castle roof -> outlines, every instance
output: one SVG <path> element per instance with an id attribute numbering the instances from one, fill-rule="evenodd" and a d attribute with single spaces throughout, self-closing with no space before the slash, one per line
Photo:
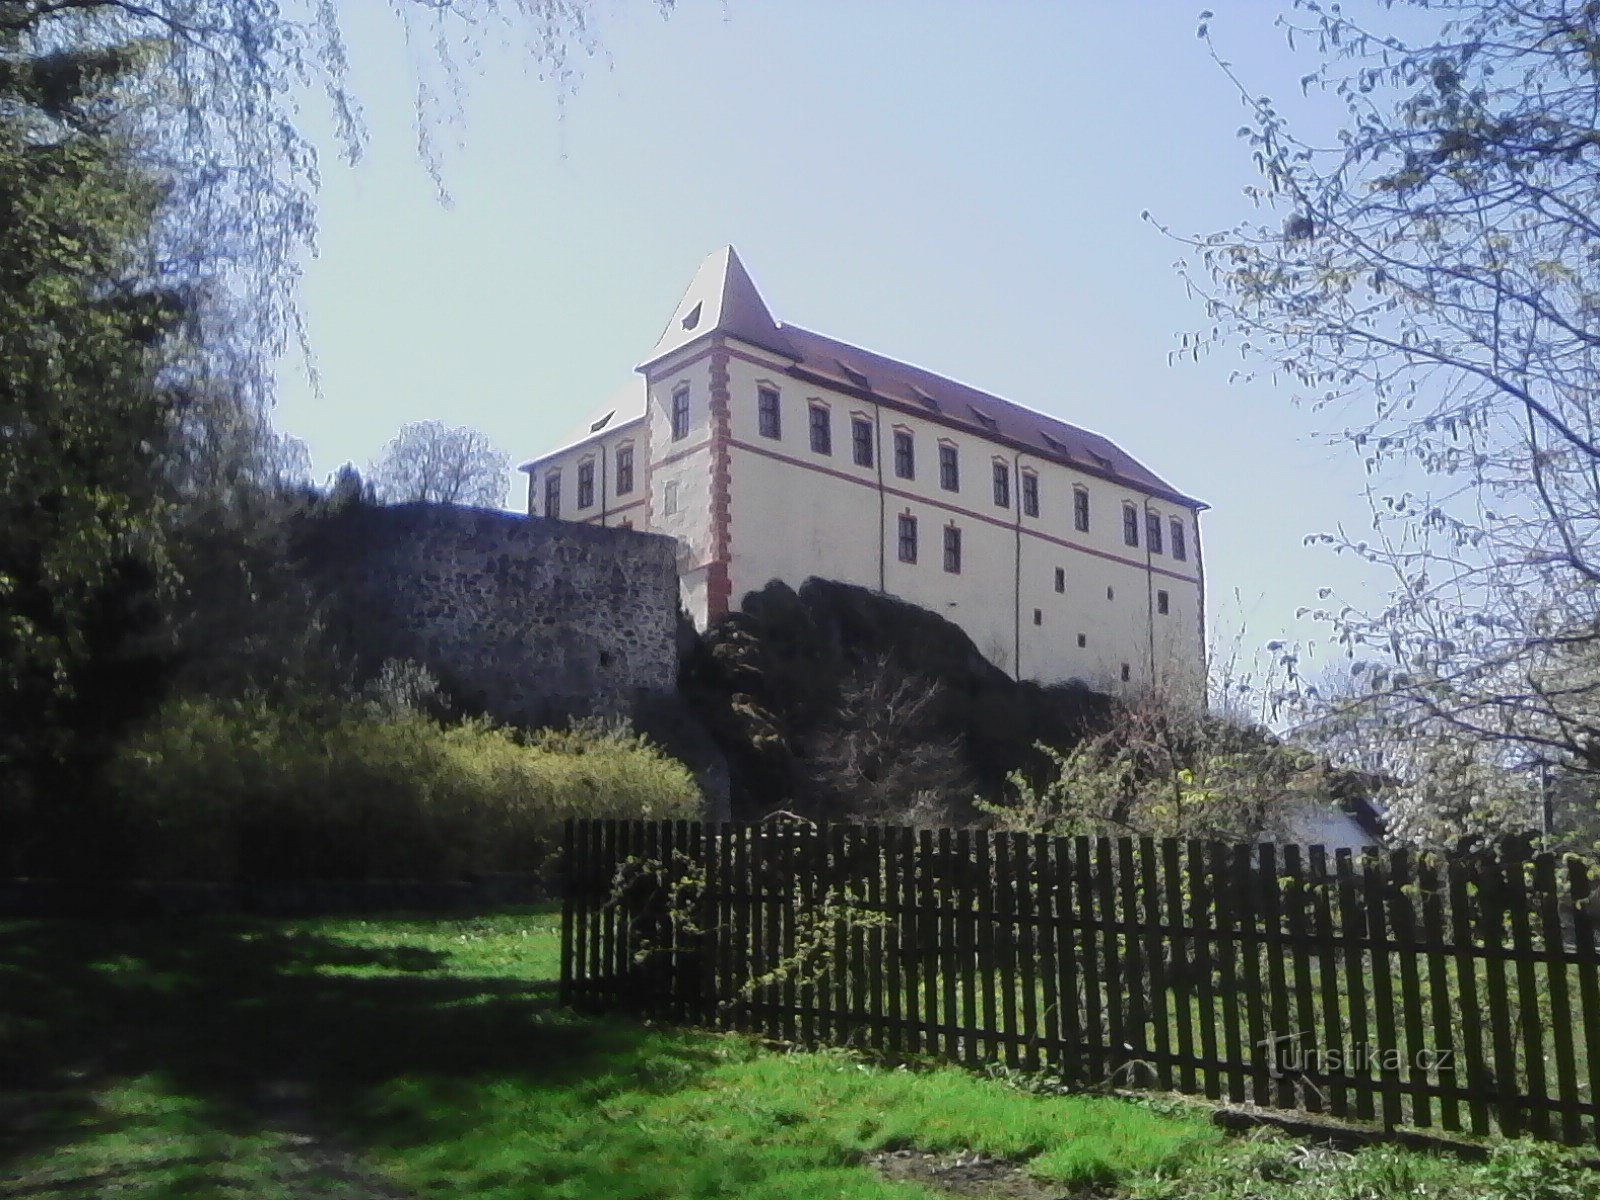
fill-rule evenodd
<path id="1" fill-rule="evenodd" d="M 724 246 L 705 258 L 667 325 L 640 369 L 711 332 L 719 332 L 792 358 L 796 356 L 786 336 L 770 312 L 731 244 Z"/>
<path id="2" fill-rule="evenodd" d="M 775 321 L 731 244 L 712 253 L 700 267 L 667 326 L 639 370 L 711 334 L 721 333 L 792 360 L 791 373 L 863 395 L 947 426 L 966 430 L 1031 454 L 1198 509 L 1206 505 L 1182 493 L 1103 436 L 927 370 L 794 325 Z"/>

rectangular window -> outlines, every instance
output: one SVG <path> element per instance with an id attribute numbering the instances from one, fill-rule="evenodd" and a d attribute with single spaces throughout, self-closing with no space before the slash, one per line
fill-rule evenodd
<path id="1" fill-rule="evenodd" d="M 1006 464 L 997 462 L 993 464 L 993 491 L 994 501 L 997 506 L 1008 509 L 1010 505 L 1010 473 L 1009 468 Z"/>
<path id="2" fill-rule="evenodd" d="M 1120 677 L 1122 682 L 1129 682 L 1131 677 L 1131 671 L 1130 664 L 1126 663 L 1122 663 L 1120 669 Z"/>
<path id="3" fill-rule="evenodd" d="M 618 495 L 625 495 L 632 492 L 634 485 L 633 447 L 629 445 L 617 447 L 615 458 L 615 488 Z"/>
<path id="4" fill-rule="evenodd" d="M 1090 519 L 1089 494 L 1087 489 L 1077 485 L 1074 489 L 1074 527 L 1079 532 L 1088 532 L 1090 527 Z"/>
<path id="5" fill-rule="evenodd" d="M 671 441 L 682 440 L 688 436 L 690 424 L 690 389 L 688 384 L 683 384 L 674 391 L 672 399 Z"/>
<path id="6" fill-rule="evenodd" d="M 1160 590 L 1157 593 L 1157 612 L 1161 615 L 1170 615 L 1170 599 L 1168 591 Z"/>
<path id="7" fill-rule="evenodd" d="M 594 502 L 594 462 L 592 460 L 581 463 L 578 468 L 577 481 L 577 508 L 582 509 L 591 506 Z"/>
<path id="8" fill-rule="evenodd" d="M 825 455 L 831 455 L 831 422 L 829 409 L 821 405 L 811 405 L 810 410 L 810 447 L 813 452 Z"/>
<path id="9" fill-rule="evenodd" d="M 1125 503 L 1123 509 L 1123 530 L 1125 544 L 1132 547 L 1137 547 L 1139 543 L 1138 511 L 1134 505 Z"/>
<path id="10" fill-rule="evenodd" d="M 1057 567 L 1054 572 L 1054 588 L 1057 593 L 1064 593 L 1065 589 L 1065 568 Z"/>
<path id="11" fill-rule="evenodd" d="M 914 449 L 911 432 L 903 430 L 895 430 L 894 438 L 895 474 L 900 478 L 909 480 L 915 477 Z"/>
<path id="12" fill-rule="evenodd" d="M 1162 520 L 1158 514 L 1146 511 L 1146 533 L 1148 546 L 1152 554 L 1159 554 L 1163 552 L 1163 539 Z"/>
<path id="13" fill-rule="evenodd" d="M 874 431 L 872 422 L 866 418 L 854 417 L 852 421 L 852 450 L 854 463 L 859 466 L 870 467 L 874 465 Z"/>
<path id="14" fill-rule="evenodd" d="M 957 447 L 941 444 L 939 448 L 940 478 L 940 485 L 943 490 L 959 491 L 959 468 Z"/>
<path id="15" fill-rule="evenodd" d="M 917 519 L 909 514 L 901 514 L 898 519 L 898 556 L 900 561 L 913 564 L 917 562 Z"/>
<path id="16" fill-rule="evenodd" d="M 545 487 L 544 516 L 551 518 L 560 518 L 560 508 L 561 485 L 559 472 L 551 472 L 546 476 Z"/>
<path id="17" fill-rule="evenodd" d="M 1037 626 L 1042 626 L 1042 610 L 1037 608 L 1033 609 L 1033 624 Z"/>
<path id="18" fill-rule="evenodd" d="M 1024 471 L 1021 475 L 1021 482 L 1022 504 L 1024 515 L 1031 517 L 1039 517 L 1039 500 L 1038 477 L 1033 472 Z"/>
<path id="19" fill-rule="evenodd" d="M 944 528 L 944 570 L 948 573 L 957 574 L 961 573 L 961 530 L 952 524 Z"/>
<path id="20" fill-rule="evenodd" d="M 1186 550 L 1185 525 L 1178 519 L 1174 518 L 1170 521 L 1171 551 L 1172 557 L 1179 561 L 1186 561 Z"/>
<path id="21" fill-rule="evenodd" d="M 663 515 L 673 515 L 677 512 L 678 504 L 678 482 L 669 482 L 664 485 L 663 494 Z"/>
<path id="22" fill-rule="evenodd" d="M 774 388 L 763 386 L 758 389 L 758 409 L 759 431 L 761 436 L 778 440 L 781 436 L 781 419 L 779 405 L 780 399 L 779 392 Z"/>

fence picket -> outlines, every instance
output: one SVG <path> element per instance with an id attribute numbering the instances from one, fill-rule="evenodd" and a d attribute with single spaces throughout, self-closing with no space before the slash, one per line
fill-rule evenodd
<path id="1" fill-rule="evenodd" d="M 1217 936 L 1216 893 L 1208 867 L 1208 848 L 1206 843 L 1191 840 L 1186 847 L 1187 882 L 1190 895 L 1190 922 L 1194 929 L 1197 954 L 1197 1006 L 1202 1052 L 1205 1063 L 1205 1097 L 1215 1100 L 1222 1098 L 1224 1086 L 1224 1067 L 1220 1051 L 1217 1026 L 1218 998 L 1221 978 Z"/>
<path id="2" fill-rule="evenodd" d="M 1592 1141 L 1600 1144 L 1600 1116 L 1594 1109 L 1600 1098 L 1600 957 L 1597 953 L 1595 924 L 1591 916 L 1591 888 L 1587 869 L 1580 859 L 1569 861 L 1567 873 L 1568 897 L 1572 912 L 1574 951 L 1578 978 L 1585 1051 L 1585 1085 L 1593 1123 Z"/>
<path id="3" fill-rule="evenodd" d="M 1338 852 L 1301 848 L 895 828 L 574 820 L 563 827 L 561 998 L 574 1006 L 746 1029 L 794 1042 L 836 1042 L 1055 1072 L 1070 1081 L 1138 1083 L 1400 1124 L 1600 1142 L 1600 960 L 1585 868 L 1542 855 L 1527 863 Z"/>

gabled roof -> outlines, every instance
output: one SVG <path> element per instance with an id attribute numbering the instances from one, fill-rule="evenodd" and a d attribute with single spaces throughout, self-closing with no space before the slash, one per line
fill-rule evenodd
<path id="1" fill-rule="evenodd" d="M 557 448 L 519 464 L 517 470 L 528 471 L 540 463 L 564 453 L 588 441 L 598 439 L 631 423 L 642 420 L 646 414 L 647 386 L 642 376 L 634 376 L 580 423 Z"/>
<path id="2" fill-rule="evenodd" d="M 642 370 L 691 343 L 714 334 L 726 335 L 789 359 L 791 373 L 859 392 L 956 429 L 967 429 L 1026 452 L 1198 509 L 1207 506 L 1175 489 L 1105 437 L 923 369 L 775 319 L 755 287 L 732 245 L 714 251 L 701 265 L 662 334 L 638 370 Z"/>
<path id="3" fill-rule="evenodd" d="M 705 258 L 662 334 L 642 364 L 641 368 L 714 331 L 790 357 L 795 357 L 787 339 L 767 307 L 731 245 L 726 245 Z"/>
<path id="4" fill-rule="evenodd" d="M 1123 482 L 1137 489 L 1157 493 L 1186 506 L 1205 507 L 1202 503 L 1184 495 L 1105 437 L 1002 398 L 919 368 L 787 323 L 781 327 L 798 359 L 797 373 L 819 376 L 905 407 L 923 417 L 1009 443 L 1039 457 L 1063 463 L 1093 475 Z"/>

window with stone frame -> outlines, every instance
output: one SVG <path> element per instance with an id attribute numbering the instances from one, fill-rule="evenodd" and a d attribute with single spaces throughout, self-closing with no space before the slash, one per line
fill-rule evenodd
<path id="1" fill-rule="evenodd" d="M 634 487 L 634 470 L 633 447 L 631 443 L 618 446 L 615 452 L 615 488 L 618 496 L 630 494 Z"/>
<path id="2" fill-rule="evenodd" d="M 1159 514 L 1147 510 L 1146 517 L 1146 533 L 1148 548 L 1152 554 L 1163 554 L 1163 535 L 1162 520 Z"/>
<path id="3" fill-rule="evenodd" d="M 690 386 L 686 383 L 681 385 L 673 392 L 672 399 L 671 428 L 671 440 L 676 441 L 687 438 L 690 427 Z"/>
<path id="4" fill-rule="evenodd" d="M 781 439 L 781 432 L 780 394 L 777 388 L 767 385 L 763 385 L 758 388 L 758 422 L 760 436 L 772 439 Z"/>
<path id="5" fill-rule="evenodd" d="M 909 514 L 901 514 L 898 519 L 898 557 L 901 562 L 913 564 L 917 563 L 917 518 Z"/>
<path id="6" fill-rule="evenodd" d="M 827 406 L 813 403 L 809 409 L 810 447 L 814 453 L 831 456 L 831 414 Z"/>
<path id="7" fill-rule="evenodd" d="M 947 573 L 960 574 L 962 567 L 962 541 L 960 528 L 952 524 L 944 528 L 943 552 L 944 558 L 944 569 Z"/>
<path id="8" fill-rule="evenodd" d="M 872 421 L 866 417 L 856 416 L 852 418 L 852 452 L 855 465 L 869 467 L 874 466 L 874 429 Z"/>
<path id="9" fill-rule="evenodd" d="M 915 465 L 913 436 L 909 431 L 896 429 L 893 434 L 894 447 L 895 473 L 897 477 L 910 480 L 915 478 Z"/>

